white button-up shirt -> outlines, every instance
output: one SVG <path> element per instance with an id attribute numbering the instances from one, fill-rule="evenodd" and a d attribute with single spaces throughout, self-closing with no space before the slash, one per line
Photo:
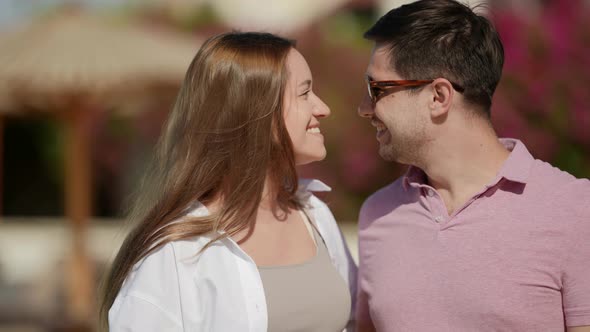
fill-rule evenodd
<path id="1" fill-rule="evenodd" d="M 213 234 L 188 240 L 170 242 L 138 263 L 126 279 L 108 314 L 110 331 L 159 331 L 267 331 L 268 320 L 265 295 L 262 282 L 255 262 L 229 237 L 216 241 L 201 254 L 197 256 L 198 251 L 213 238 Z M 357 269 L 335 220 L 328 207 L 310 192 L 315 191 L 330 191 L 329 187 L 317 180 L 301 180 L 299 194 L 306 207 L 305 212 L 315 224 L 327 247 L 332 263 L 340 274 L 349 285 L 352 301 L 351 316 L 348 331 L 352 331 L 355 305 Z M 190 214 L 196 216 L 202 216 L 208 214 L 207 208 L 200 204 Z"/>

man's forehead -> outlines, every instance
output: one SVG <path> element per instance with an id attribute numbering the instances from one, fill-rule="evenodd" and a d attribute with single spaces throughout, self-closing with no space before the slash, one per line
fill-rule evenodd
<path id="1" fill-rule="evenodd" d="M 374 76 L 380 76 L 393 74 L 394 72 L 391 67 L 391 53 L 390 49 L 387 45 L 378 43 L 373 47 L 370 60 L 367 70 L 366 75 L 377 80 L 380 78 Z"/>
<path id="2" fill-rule="evenodd" d="M 383 43 L 375 43 L 375 45 L 373 47 L 373 54 L 378 54 L 378 55 L 389 59 L 391 54 L 391 48 L 389 44 Z"/>

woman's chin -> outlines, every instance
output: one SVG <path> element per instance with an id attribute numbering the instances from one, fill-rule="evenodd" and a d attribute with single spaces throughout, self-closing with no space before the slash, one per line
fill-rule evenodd
<path id="1" fill-rule="evenodd" d="M 318 151 L 314 153 L 308 153 L 304 155 L 303 154 L 299 155 L 296 155 L 295 159 L 296 161 L 296 165 L 299 166 L 305 165 L 316 162 L 321 161 L 325 159 L 327 154 L 325 148 L 320 151 Z"/>

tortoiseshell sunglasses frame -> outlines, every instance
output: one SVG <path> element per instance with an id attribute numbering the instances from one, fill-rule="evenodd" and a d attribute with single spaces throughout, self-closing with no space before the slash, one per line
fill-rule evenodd
<path id="1" fill-rule="evenodd" d="M 383 95 L 382 93 L 378 94 L 375 93 L 374 88 L 385 91 L 389 88 L 400 87 L 415 87 L 424 85 L 432 83 L 435 80 L 397 80 L 375 81 L 371 81 L 367 79 L 367 87 L 369 96 L 374 105 L 376 103 L 381 99 Z M 450 82 L 455 90 L 461 93 L 464 92 L 464 88 L 456 83 Z"/>

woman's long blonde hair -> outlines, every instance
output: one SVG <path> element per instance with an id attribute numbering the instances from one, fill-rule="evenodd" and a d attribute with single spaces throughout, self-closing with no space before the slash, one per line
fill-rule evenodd
<path id="1" fill-rule="evenodd" d="M 128 219 L 138 223 L 128 235 L 118 253 L 104 282 L 100 310 L 100 324 L 103 329 L 107 325 L 108 311 L 132 268 L 140 260 L 169 242 L 193 237 L 220 230 L 226 231 L 210 243 L 225 236 L 231 236 L 245 230 L 252 230 L 267 178 L 271 186 L 271 197 L 277 208 L 285 211 L 301 206 L 296 198 L 297 182 L 293 148 L 283 120 L 283 102 L 288 73 L 286 67 L 287 54 L 295 46 L 292 41 L 266 33 L 242 33 L 234 32 L 213 37 L 205 42 L 190 65 L 174 106 L 157 144 L 153 160 L 137 193 Z M 220 200 L 221 204 L 217 212 L 205 217 L 185 217 L 197 201 L 207 203 L 213 199 Z"/>

